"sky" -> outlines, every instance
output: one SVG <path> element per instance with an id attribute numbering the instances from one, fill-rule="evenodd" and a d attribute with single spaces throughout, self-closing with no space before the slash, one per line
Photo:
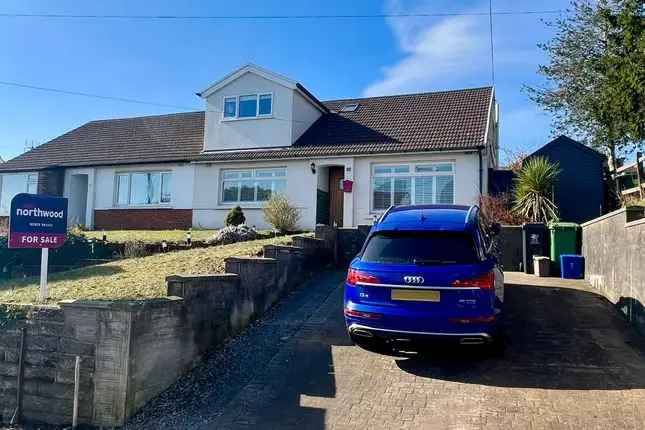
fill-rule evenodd
<path id="1" fill-rule="evenodd" d="M 0 158 L 9 159 L 23 152 L 26 144 L 45 142 L 91 120 L 147 115 L 204 109 L 196 93 L 243 64 L 254 63 L 280 73 L 302 83 L 321 100 L 431 91 L 491 85 L 489 16 L 464 16 L 358 19 L 246 20 L 115 20 L 0 17 L 0 81 L 153 102 L 181 107 L 165 107 L 82 97 L 0 85 Z M 154 2 L 125 0 L 50 1 L 8 0 L 0 1 L 0 13 L 113 15 L 330 15 L 488 12 L 488 1 L 394 0 L 247 0 L 240 2 L 158 0 Z M 523 86 L 543 84 L 536 68 L 548 60 L 536 44 L 550 40 L 553 32 L 543 21 L 555 19 L 556 15 L 494 15 L 493 32 L 496 95 L 500 108 L 500 142 L 503 159 L 508 152 L 535 150 L 551 138 L 550 116 L 536 107 L 522 90 Z M 568 1 L 492 1 L 494 11 L 565 10 Z"/>

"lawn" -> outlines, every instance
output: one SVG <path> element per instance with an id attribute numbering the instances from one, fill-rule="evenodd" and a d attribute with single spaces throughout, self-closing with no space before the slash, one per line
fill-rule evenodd
<path id="1" fill-rule="evenodd" d="M 164 240 L 168 242 L 184 242 L 186 239 L 186 234 L 187 230 L 111 230 L 105 232 L 108 241 L 113 242 L 142 241 L 148 243 L 159 243 Z M 214 234 L 217 230 L 199 229 L 192 229 L 192 240 L 197 241 L 205 241 L 212 238 Z M 94 231 L 85 231 L 84 234 L 89 238 L 94 238 L 101 239 L 104 232 L 100 230 Z"/>
<path id="2" fill-rule="evenodd" d="M 230 256 L 246 256 L 257 255 L 265 244 L 283 244 L 291 242 L 291 235 L 276 238 L 252 241 L 220 246 L 194 249 L 154 255 L 146 257 L 125 259 L 94 266 L 53 274 L 49 276 L 50 304 L 65 299 L 140 299 L 166 296 L 165 278 L 170 275 L 179 274 L 203 274 L 224 272 L 224 259 Z M 39 281 L 37 277 L 18 280 L 11 280 L 0 282 L 0 303 L 38 303 Z"/>

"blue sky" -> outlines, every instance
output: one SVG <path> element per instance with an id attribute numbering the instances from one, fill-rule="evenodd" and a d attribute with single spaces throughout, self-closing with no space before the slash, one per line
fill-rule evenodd
<path id="1" fill-rule="evenodd" d="M 457 17 L 389 19 L 185 21 L 167 21 L 12 18 L 0 17 L 0 81 L 7 81 L 202 109 L 201 100 L 193 94 L 242 64 L 252 62 L 300 81 L 321 100 L 337 98 L 428 91 L 489 85 L 491 81 L 487 16 L 461 16 Z M 46 1 L 4 0 L 0 5 L 0 13 L 36 13 L 138 15 L 275 15 L 488 12 L 488 1 L 324 0 L 247 0 L 243 2 L 181 1 Z M 522 85 L 542 82 L 535 69 L 546 59 L 535 44 L 548 40 L 552 33 L 539 18 L 552 19 L 552 15 L 498 15 L 494 17 L 496 90 L 501 109 L 501 146 L 508 149 L 536 149 L 550 137 L 550 117 L 532 104 L 521 90 Z M 44 142 L 86 122 L 97 119 L 159 114 L 180 110 L 50 93 L 0 85 L 0 156 L 7 159 L 22 153 L 26 141 Z M 566 9 L 568 1 L 524 2 L 493 0 L 493 9 L 502 11 Z"/>

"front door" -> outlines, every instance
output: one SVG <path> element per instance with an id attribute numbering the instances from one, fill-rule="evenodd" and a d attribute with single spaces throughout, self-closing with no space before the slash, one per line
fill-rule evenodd
<path id="1" fill-rule="evenodd" d="M 343 204 L 344 194 L 342 188 L 342 182 L 344 178 L 344 167 L 329 167 L 329 209 L 330 213 L 329 220 L 330 226 L 336 226 L 343 227 Z"/>

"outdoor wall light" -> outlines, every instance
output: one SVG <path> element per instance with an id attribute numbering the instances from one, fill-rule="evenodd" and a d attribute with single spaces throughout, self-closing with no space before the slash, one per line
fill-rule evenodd
<path id="1" fill-rule="evenodd" d="M 314 162 L 313 161 L 310 165 L 310 167 L 312 174 L 316 174 L 316 166 Z"/>

